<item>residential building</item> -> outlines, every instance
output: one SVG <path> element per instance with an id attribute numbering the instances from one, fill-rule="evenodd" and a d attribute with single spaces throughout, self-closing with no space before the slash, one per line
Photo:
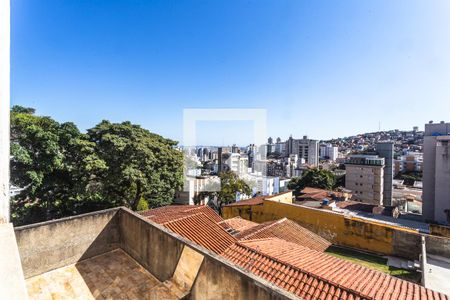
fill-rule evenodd
<path id="1" fill-rule="evenodd" d="M 297 169 L 298 165 L 298 155 L 296 154 L 290 154 L 287 159 L 286 172 L 286 177 L 291 178 L 296 176 L 295 173 L 295 169 Z"/>
<path id="2" fill-rule="evenodd" d="M 308 137 L 304 135 L 302 139 L 293 139 L 291 135 L 290 137 L 286 142 L 286 154 L 288 155 L 293 154 L 297 154 L 299 158 L 303 158 L 307 164 L 313 166 L 317 166 L 319 162 L 319 145 L 317 140 L 308 139 Z"/>
<path id="3" fill-rule="evenodd" d="M 407 152 L 407 154 L 401 156 L 397 159 L 394 162 L 394 173 L 395 175 L 400 173 L 413 172 L 418 172 L 422 171 L 423 161 L 423 153 L 419 152 Z"/>
<path id="4" fill-rule="evenodd" d="M 428 221 L 433 221 L 443 223 L 450 223 L 450 142 L 450 123 L 441 122 L 435 124 L 431 123 L 425 125 L 424 143 L 423 152 L 423 206 L 422 210 L 424 219 Z"/>
<path id="5" fill-rule="evenodd" d="M 184 186 L 182 191 L 177 191 L 174 198 L 174 202 L 178 204 L 183 204 L 194 205 L 197 200 L 202 204 L 206 205 L 209 199 L 196 199 L 201 192 L 219 190 L 220 188 L 220 178 L 217 176 L 186 176 L 185 179 Z"/>
<path id="6" fill-rule="evenodd" d="M 325 145 L 321 145 L 320 148 L 320 158 L 322 159 L 329 160 L 335 162 L 338 157 L 338 147 L 334 146 L 331 144 L 327 144 Z"/>
<path id="7" fill-rule="evenodd" d="M 281 163 L 277 161 L 272 161 L 272 160 L 267 163 L 267 175 L 270 176 L 284 177 L 285 176 L 285 172 L 284 165 Z"/>
<path id="8" fill-rule="evenodd" d="M 384 171 L 385 163 L 384 159 L 376 155 L 351 155 L 345 163 L 346 171 L 345 187 L 352 191 L 353 199 L 365 203 L 383 205 L 384 179 Z"/>
<path id="9" fill-rule="evenodd" d="M 227 167 L 227 169 L 236 173 L 237 174 L 239 174 L 240 168 L 240 162 L 239 164 L 240 158 L 240 154 L 236 153 L 227 153 L 229 154 L 224 154 L 222 159 Z"/>
<path id="10" fill-rule="evenodd" d="M 248 155 L 244 154 L 243 155 L 241 152 L 239 161 L 238 174 L 240 175 L 247 174 L 249 169 L 249 159 Z"/>

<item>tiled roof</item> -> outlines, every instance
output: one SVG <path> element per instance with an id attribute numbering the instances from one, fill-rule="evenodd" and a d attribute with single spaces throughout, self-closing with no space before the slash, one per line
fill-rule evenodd
<path id="1" fill-rule="evenodd" d="M 318 201 L 321 201 L 326 198 L 326 199 L 333 200 L 333 196 L 341 198 L 345 196 L 344 193 L 333 191 L 322 189 L 307 187 L 300 191 L 301 195 L 296 198 L 301 199 L 310 199 Z"/>
<path id="2" fill-rule="evenodd" d="M 263 200 L 267 197 L 265 196 L 260 196 L 252 198 L 244 200 L 243 200 L 226 205 L 227 206 L 239 206 L 256 205 L 263 204 Z"/>
<path id="3" fill-rule="evenodd" d="M 174 232 L 214 252 L 219 254 L 232 245 L 237 240 L 231 235 L 221 226 L 204 213 L 199 213 L 185 216 L 165 223 L 163 225 Z"/>
<path id="4" fill-rule="evenodd" d="M 222 254 L 226 258 L 237 265 L 288 291 L 304 299 L 365 299 L 353 293 L 341 288 L 337 285 L 289 264 L 267 255 L 261 252 L 248 247 L 239 242 L 234 244 Z"/>
<path id="5" fill-rule="evenodd" d="M 276 221 L 266 222 L 240 232 L 235 236 L 240 240 L 245 240 L 267 238 L 272 238 L 270 237 L 278 238 L 304 246 L 314 250 L 323 252 L 332 244 L 325 239 L 294 222 L 288 219 L 284 218 Z"/>
<path id="6" fill-rule="evenodd" d="M 157 223 L 162 224 L 169 221 L 182 217 L 200 213 L 204 213 L 206 215 L 216 223 L 222 222 L 223 220 L 213 209 L 208 206 L 200 205 L 171 205 L 158 208 L 140 212 L 141 215 Z"/>
<path id="7" fill-rule="evenodd" d="M 249 221 L 238 216 L 233 218 L 227 219 L 219 223 L 219 224 L 226 223 L 229 227 L 235 231 L 239 232 L 245 230 L 246 230 L 259 225 L 260 224 L 250 221 Z"/>
<path id="8" fill-rule="evenodd" d="M 225 251 L 223 255 L 231 261 L 252 272 L 301 297 L 316 299 L 399 299 L 450 299 L 450 297 L 433 291 L 416 284 L 393 277 L 381 272 L 374 270 L 319 252 L 279 239 L 272 238 L 238 242 Z"/>

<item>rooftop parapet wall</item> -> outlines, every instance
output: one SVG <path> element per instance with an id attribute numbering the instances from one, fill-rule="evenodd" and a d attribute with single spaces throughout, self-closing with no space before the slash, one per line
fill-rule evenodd
<path id="1" fill-rule="evenodd" d="M 222 257 L 199 246 L 171 232 L 167 229 L 140 216 L 127 209 L 120 209 L 120 226 L 123 249 L 157 278 L 162 281 L 169 280 L 174 274 L 184 248 L 188 247 L 195 251 L 203 256 L 203 260 L 192 286 L 191 292 L 187 299 L 246 299 L 298 299 L 297 297 L 254 275 L 233 265 Z M 185 270 L 193 269 L 183 266 Z M 185 274 L 190 276 L 193 274 Z"/>
<path id="2" fill-rule="evenodd" d="M 115 249 L 119 248 L 120 244 L 120 240 L 118 224 L 118 216 L 119 208 L 115 208 L 51 221 L 24 226 L 15 228 L 15 232 L 25 278 L 27 278 L 47 272 Z"/>
<path id="3" fill-rule="evenodd" d="M 117 208 L 41 223 L 16 228 L 15 233 L 25 276 L 27 278 L 78 262 L 91 257 L 120 248 L 132 257 L 154 276 L 161 281 L 166 281 L 168 285 L 176 283 L 186 290 L 187 299 L 299 299 L 293 295 L 255 275 L 232 264 L 224 258 L 201 247 L 125 208 Z M 180 259 L 182 253 L 188 253 L 184 259 Z"/>
<path id="4" fill-rule="evenodd" d="M 390 255 L 402 257 L 409 259 L 418 259 L 420 252 L 420 234 L 415 231 L 393 226 L 370 221 L 353 217 L 344 216 L 343 214 L 291 204 L 280 203 L 264 200 L 263 205 L 245 206 L 225 206 L 222 210 L 222 214 L 225 219 L 239 216 L 245 219 L 260 223 L 268 221 L 275 220 L 285 217 L 292 220 L 323 237 L 332 243 L 384 255 Z M 446 257 L 450 257 L 450 239 L 442 237 L 426 235 L 427 249 L 428 253 Z"/>

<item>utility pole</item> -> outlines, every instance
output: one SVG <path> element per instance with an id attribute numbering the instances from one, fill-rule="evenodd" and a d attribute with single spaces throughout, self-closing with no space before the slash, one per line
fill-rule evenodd
<path id="1" fill-rule="evenodd" d="M 10 145 L 10 0 L 0 0 L 0 223 L 8 223 L 10 218 L 9 187 L 9 175 Z"/>
<path id="2" fill-rule="evenodd" d="M 422 284 L 425 288 L 426 286 L 426 275 L 427 269 L 426 271 L 427 265 L 426 244 L 425 235 L 421 235 L 421 261 L 422 279 Z"/>

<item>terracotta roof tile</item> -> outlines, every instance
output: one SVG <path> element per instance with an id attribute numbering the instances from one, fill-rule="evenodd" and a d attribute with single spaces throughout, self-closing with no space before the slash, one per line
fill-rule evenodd
<path id="1" fill-rule="evenodd" d="M 294 294 L 305 297 L 319 297 L 323 299 L 327 298 L 348 299 L 433 299 L 450 299 L 450 297 L 427 289 L 423 287 L 388 275 L 381 272 L 358 265 L 299 245 L 275 238 L 240 241 L 225 251 L 223 255 L 239 265 L 253 272 L 259 266 L 256 262 L 264 257 L 264 261 L 270 261 L 284 264 L 283 271 L 292 269 L 299 272 L 296 278 L 292 277 L 292 272 L 280 271 L 269 280 L 290 291 L 294 289 L 292 287 L 298 278 L 299 286 L 295 290 Z M 254 257 L 252 263 L 248 268 L 241 263 L 248 256 Z M 233 252 L 238 252 L 239 254 L 229 255 Z M 309 280 L 304 280 L 305 275 Z M 275 267 L 270 267 L 272 271 Z"/>
<path id="2" fill-rule="evenodd" d="M 141 215 L 159 224 L 162 224 L 169 221 L 185 216 L 196 214 L 201 212 L 207 215 L 211 219 L 218 223 L 223 221 L 222 217 L 219 216 L 213 209 L 208 206 L 200 205 L 169 205 L 158 208 L 152 209 L 146 211 L 140 212 Z"/>
<path id="3" fill-rule="evenodd" d="M 310 231 L 296 223 L 286 218 L 284 218 L 279 220 L 266 222 L 242 231 L 235 236 L 240 240 L 245 240 L 267 238 L 273 237 L 296 243 L 314 250 L 323 252 L 332 244 L 318 235 Z"/>
<path id="4" fill-rule="evenodd" d="M 332 299 L 358 299 L 359 297 L 351 291 L 343 291 L 348 293 L 341 293 L 340 286 L 301 269 L 297 267 L 279 260 L 264 253 L 248 247 L 241 242 L 237 242 L 225 251 L 222 255 L 234 263 L 244 268 L 290 292 L 300 297 L 307 299 L 324 299 L 329 296 Z"/>
<path id="5" fill-rule="evenodd" d="M 223 227 L 219 225 L 207 215 L 202 212 L 190 215 L 189 215 L 164 223 L 163 225 L 174 232 L 208 249 L 219 254 L 232 245 L 236 240 L 233 236 L 228 233 Z"/>
<path id="6" fill-rule="evenodd" d="M 228 207 L 232 206 L 236 206 L 259 205 L 261 204 L 262 206 L 264 199 L 267 197 L 265 196 L 260 196 L 252 198 L 244 200 L 243 200 L 225 205 Z"/>
<path id="7" fill-rule="evenodd" d="M 322 189 L 307 187 L 304 188 L 304 189 L 299 192 L 302 194 L 297 197 L 299 199 L 309 199 L 317 201 L 321 201 L 326 198 L 326 199 L 333 200 L 334 197 L 343 198 L 344 198 L 346 194 L 340 192 Z M 346 195 L 350 196 L 350 193 Z"/>
<path id="8" fill-rule="evenodd" d="M 250 221 L 249 221 L 238 216 L 233 218 L 232 218 L 221 221 L 219 224 L 225 223 L 226 224 L 232 229 L 237 232 L 243 231 L 259 225 L 260 224 Z"/>

